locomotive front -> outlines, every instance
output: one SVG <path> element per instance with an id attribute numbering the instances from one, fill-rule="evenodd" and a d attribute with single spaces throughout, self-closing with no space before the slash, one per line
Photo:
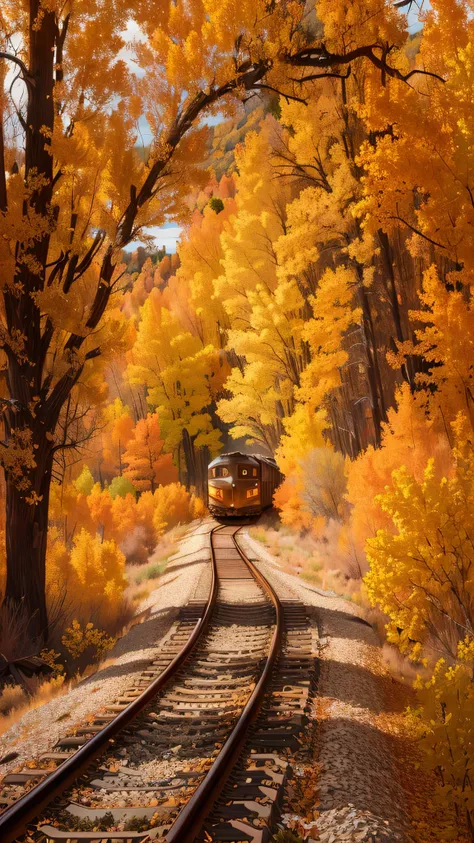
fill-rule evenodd
<path id="1" fill-rule="evenodd" d="M 259 461 L 251 456 L 237 453 L 223 454 L 212 461 L 208 467 L 208 507 L 211 514 L 223 516 L 250 515 L 261 511 L 260 488 L 260 466 Z"/>

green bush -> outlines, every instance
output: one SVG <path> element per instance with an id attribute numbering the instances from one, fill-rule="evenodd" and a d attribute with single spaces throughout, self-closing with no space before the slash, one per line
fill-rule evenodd
<path id="1" fill-rule="evenodd" d="M 150 564 L 136 576 L 135 581 L 137 585 L 141 584 L 142 582 L 147 580 L 159 578 L 164 571 L 166 567 L 166 563 L 161 562 L 150 563 Z"/>

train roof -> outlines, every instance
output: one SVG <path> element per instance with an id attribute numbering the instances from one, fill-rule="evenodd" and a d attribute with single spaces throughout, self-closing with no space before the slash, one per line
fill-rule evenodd
<path id="1" fill-rule="evenodd" d="M 260 454 L 246 454 L 237 451 L 235 452 L 223 453 L 218 456 L 211 462 L 209 464 L 208 468 L 214 467 L 224 460 L 228 460 L 232 461 L 236 459 L 258 465 L 259 462 L 266 462 L 273 467 L 278 467 L 274 459 Z"/>

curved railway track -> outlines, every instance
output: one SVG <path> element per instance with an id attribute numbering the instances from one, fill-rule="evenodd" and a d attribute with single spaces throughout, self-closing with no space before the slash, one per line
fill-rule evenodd
<path id="1" fill-rule="evenodd" d="M 303 605 L 295 601 L 281 601 L 267 580 L 242 550 L 237 537 L 240 527 L 220 525 L 210 531 L 212 578 L 207 602 L 190 601 L 157 658 L 142 675 L 139 683 L 81 729 L 59 741 L 54 751 L 43 756 L 38 767 L 5 776 L 0 802 L 6 808 L 0 818 L 0 841 L 9 843 L 20 839 L 62 841 L 162 841 L 168 843 L 193 843 L 197 841 L 267 841 L 282 797 L 288 765 L 286 753 L 298 747 L 299 735 L 304 728 L 314 666 L 311 638 Z M 169 774 L 157 775 L 154 759 L 168 758 Z M 14 801 L 9 796 L 9 789 L 34 786 Z"/>

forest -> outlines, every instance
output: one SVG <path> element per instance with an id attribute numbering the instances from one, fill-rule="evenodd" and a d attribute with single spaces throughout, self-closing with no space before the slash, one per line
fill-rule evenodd
<path id="1" fill-rule="evenodd" d="M 422 8 L 415 32 L 407 27 L 412 3 L 389 0 L 278 0 L 115 2 L 35 0 L 1 3 L 0 274 L 0 468 L 0 651 L 15 658 L 39 651 L 55 665 L 66 659 L 70 673 L 83 666 L 86 651 L 102 658 L 133 611 L 130 583 L 171 529 L 206 515 L 207 464 L 222 450 L 246 449 L 274 456 L 286 479 L 275 494 L 278 529 L 312 544 L 305 575 L 370 609 L 386 642 L 414 665 L 417 704 L 407 716 L 439 785 L 434 798 L 453 807 L 459 824 L 445 840 L 474 840 L 474 315 L 471 296 L 474 271 L 474 5 L 471 0 L 433 0 Z M 173 222 L 183 227 L 176 254 L 160 250 L 149 230 Z M 152 140 L 141 137 L 144 117 Z"/>

